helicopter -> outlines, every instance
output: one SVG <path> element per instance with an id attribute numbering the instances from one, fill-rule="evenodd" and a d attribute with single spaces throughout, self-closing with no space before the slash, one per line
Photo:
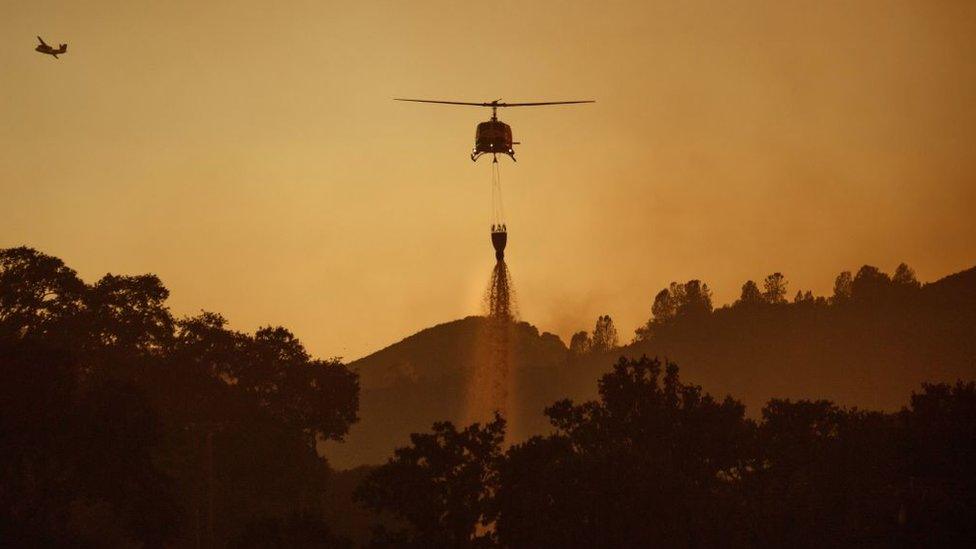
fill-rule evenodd
<path id="1" fill-rule="evenodd" d="M 52 55 L 56 59 L 58 59 L 58 55 L 66 53 L 67 49 L 67 44 L 60 44 L 58 50 L 45 43 L 43 39 L 39 36 L 37 36 L 40 43 L 35 49 L 35 51 L 45 54 Z"/>
<path id="2" fill-rule="evenodd" d="M 535 106 L 593 103 L 596 101 L 590 100 L 560 101 L 552 102 L 510 103 L 501 102 L 501 98 L 490 102 L 465 102 L 417 99 L 396 98 L 393 100 L 411 102 L 488 107 L 492 108 L 492 115 L 490 120 L 478 124 L 475 137 L 475 145 L 471 154 L 471 160 L 475 161 L 485 154 L 493 154 L 493 163 L 497 163 L 497 154 L 506 154 L 515 162 L 515 154 L 513 146 L 521 143 L 513 141 L 511 126 L 497 119 L 497 108 Z"/>

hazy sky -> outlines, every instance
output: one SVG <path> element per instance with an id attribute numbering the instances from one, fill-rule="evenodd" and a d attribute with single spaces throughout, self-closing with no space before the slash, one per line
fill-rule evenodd
<path id="1" fill-rule="evenodd" d="M 713 288 L 717 304 L 733 301 L 743 281 L 781 270 L 795 289 L 829 293 L 835 273 L 869 263 L 889 271 L 904 260 L 926 281 L 976 264 L 976 2 L 867 2 L 437 2 L 17 2 L 6 0 L 0 10 L 0 247 L 28 245 L 63 259 L 90 282 L 105 274 L 156 273 L 171 291 L 170 307 L 180 316 L 205 309 L 223 313 L 238 330 L 279 323 L 293 330 L 317 356 L 359 357 L 431 325 L 478 312 L 494 256 L 488 239 L 490 163 L 469 161 L 475 125 L 490 115 L 484 109 L 395 103 L 392 96 L 475 101 L 597 99 L 594 105 L 501 111 L 521 142 L 518 164 L 500 159 L 510 237 L 507 255 L 523 319 L 564 336 L 592 326 L 598 314 L 611 314 L 625 340 L 649 315 L 653 295 L 672 280 L 703 279 Z M 68 54 L 58 60 L 33 52 L 37 33 L 49 43 L 69 42 Z"/>

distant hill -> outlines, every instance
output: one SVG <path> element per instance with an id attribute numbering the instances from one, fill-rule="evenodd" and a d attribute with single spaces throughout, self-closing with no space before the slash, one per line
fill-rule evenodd
<path id="1" fill-rule="evenodd" d="M 649 338 L 605 353 L 573 356 L 557 336 L 539 331 L 525 322 L 517 324 L 514 348 L 516 375 L 515 439 L 547 430 L 542 408 L 561 398 L 586 399 L 596 395 L 596 381 L 620 355 L 637 357 L 643 354 L 665 357 L 681 365 L 682 378 L 701 385 L 718 398 L 728 393 L 747 404 L 749 414 L 755 416 L 771 397 L 826 398 L 846 406 L 891 410 L 902 407 L 922 382 L 976 378 L 976 271 L 976 267 L 908 291 L 892 291 L 874 298 L 833 305 L 824 300 L 795 303 L 726 306 L 701 316 L 682 319 L 657 327 Z M 325 452 L 335 467 L 345 468 L 382 462 L 414 432 L 427 430 L 437 420 L 463 421 L 467 383 L 476 359 L 475 349 L 484 318 L 470 317 L 427 329 L 351 364 L 362 376 L 361 417 L 344 444 L 330 444 Z"/>
<path id="2" fill-rule="evenodd" d="M 839 305 L 812 302 L 750 307 L 735 306 L 717 309 L 706 318 L 665 326 L 649 340 L 627 346 L 620 351 L 629 356 L 665 356 L 681 365 L 683 377 L 701 385 L 715 395 L 731 394 L 745 403 L 754 415 L 770 397 L 825 398 L 842 405 L 894 411 L 907 403 L 912 390 L 919 390 L 921 382 L 976 378 L 976 267 L 915 289 L 892 292 L 873 299 Z M 594 375 L 605 366 L 598 361 L 590 367 Z"/>
<path id="3" fill-rule="evenodd" d="M 485 323 L 484 317 L 473 316 L 428 328 L 348 365 L 360 374 L 361 387 L 360 422 L 354 425 L 345 443 L 327 445 L 326 455 L 335 467 L 344 468 L 384 462 L 396 446 L 407 444 L 409 433 L 428 430 L 433 422 L 443 420 L 463 422 L 469 381 L 478 359 L 478 347 Z M 512 353 L 518 368 L 516 379 L 519 407 L 528 406 L 541 410 L 542 402 L 550 403 L 562 395 L 542 379 L 558 370 L 566 363 L 567 348 L 558 337 L 550 333 L 542 333 L 527 323 L 521 322 L 514 326 Z M 539 412 L 537 419 L 525 429 L 535 433 L 546 425 Z"/>

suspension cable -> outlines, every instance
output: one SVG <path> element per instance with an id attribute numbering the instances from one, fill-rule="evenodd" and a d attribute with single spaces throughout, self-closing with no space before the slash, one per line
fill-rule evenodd
<path id="1" fill-rule="evenodd" d="M 491 188 L 491 224 L 495 227 L 501 227 L 505 222 L 501 185 L 500 180 L 499 164 L 496 158 L 491 165 L 491 178 L 490 182 Z"/>

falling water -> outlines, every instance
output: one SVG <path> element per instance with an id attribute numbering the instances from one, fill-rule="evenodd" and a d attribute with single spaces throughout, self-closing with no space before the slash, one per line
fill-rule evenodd
<path id="1" fill-rule="evenodd" d="M 514 330 L 517 313 L 510 273 L 504 260 L 498 260 L 493 268 L 489 285 L 483 299 L 485 319 L 479 336 L 477 358 L 469 387 L 468 410 L 468 422 L 489 420 L 494 412 L 499 412 L 509 423 L 509 433 L 513 426 L 513 396 L 514 391 L 513 350 Z"/>
<path id="2" fill-rule="evenodd" d="M 484 297 L 484 305 L 488 319 L 497 323 L 510 324 L 516 320 L 516 313 L 514 299 L 514 290 L 511 284 L 511 275 L 504 260 L 496 261 L 491 277 L 490 283 Z"/>

